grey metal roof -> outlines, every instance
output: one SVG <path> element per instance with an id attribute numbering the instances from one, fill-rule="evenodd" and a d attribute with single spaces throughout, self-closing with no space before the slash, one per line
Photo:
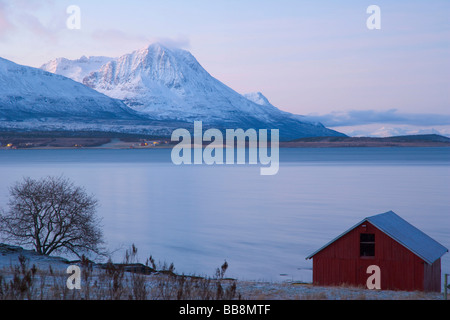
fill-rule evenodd
<path id="1" fill-rule="evenodd" d="M 367 221 L 415 254 L 430 265 L 449 250 L 433 239 L 412 225 L 390 210 L 389 212 L 372 216 L 364 219 L 310 255 L 305 259 L 310 259 L 320 251 L 358 226 Z"/>

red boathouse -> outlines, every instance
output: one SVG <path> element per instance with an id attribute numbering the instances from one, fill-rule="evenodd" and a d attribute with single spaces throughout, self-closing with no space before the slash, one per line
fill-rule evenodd
<path id="1" fill-rule="evenodd" d="M 410 224 L 393 212 L 389 211 L 385 213 L 366 218 L 306 258 L 313 259 L 313 284 L 326 286 L 343 284 L 366 287 L 367 278 L 372 275 L 367 273 L 367 268 L 372 265 L 378 266 L 380 271 L 381 290 L 430 291 L 441 292 L 441 256 L 449 250 L 415 227 Z"/>

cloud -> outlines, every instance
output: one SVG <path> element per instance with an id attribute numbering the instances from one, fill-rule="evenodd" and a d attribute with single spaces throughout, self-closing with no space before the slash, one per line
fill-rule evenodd
<path id="1" fill-rule="evenodd" d="M 346 127 L 332 128 L 353 137 L 389 137 L 393 136 L 416 135 L 435 134 L 450 137 L 450 127 L 446 126 L 428 127 L 419 127 L 407 125 L 392 125 L 387 124 L 383 125 L 366 125 L 350 127 Z"/>
<path id="2" fill-rule="evenodd" d="M 13 32 L 17 32 L 24 31 L 29 34 L 41 38 L 47 38 L 55 42 L 57 31 L 61 28 L 54 23 L 60 23 L 62 19 L 57 19 L 54 14 L 44 23 L 39 19 L 36 13 L 40 10 L 45 10 L 51 13 L 53 8 L 54 2 L 53 0 L 45 0 L 41 1 L 33 0 L 17 0 L 9 2 L 4 0 L 0 0 L 0 37 L 4 37 L 8 35 L 14 36 Z"/>
<path id="3" fill-rule="evenodd" d="M 56 42 L 58 37 L 57 36 L 57 30 L 54 29 L 48 26 L 43 24 L 37 17 L 25 13 L 21 15 L 21 21 L 23 26 L 27 28 L 28 31 L 32 33 L 32 34 L 41 38 L 45 38 L 54 42 Z"/>
<path id="4" fill-rule="evenodd" d="M 140 47 L 154 43 L 159 43 L 167 47 L 172 48 L 189 48 L 190 44 L 190 39 L 184 36 L 179 36 L 175 38 L 161 37 L 151 37 L 138 34 L 130 34 L 126 32 L 116 29 L 107 29 L 103 30 L 99 29 L 91 33 L 92 39 L 101 44 L 105 47 L 116 48 L 129 48 L 129 50 L 134 50 Z"/>
<path id="5" fill-rule="evenodd" d="M 15 28 L 14 24 L 10 21 L 8 12 L 8 8 L 4 1 L 0 1 L 0 39 L 5 37 Z"/>
<path id="6" fill-rule="evenodd" d="M 380 123 L 383 124 L 399 124 L 423 126 L 450 125 L 450 115 L 442 114 L 420 113 L 406 113 L 400 112 L 396 109 L 391 109 L 386 111 L 364 110 L 353 110 L 345 112 L 334 112 L 323 115 L 310 114 L 305 117 L 310 121 L 320 122 L 328 127 L 337 127 L 361 125 Z"/>
<path id="7" fill-rule="evenodd" d="M 175 48 L 188 49 L 190 46 L 190 41 L 188 37 L 184 36 L 179 36 L 175 38 L 159 37 L 151 39 L 152 43 L 155 42 L 159 43 L 169 48 Z"/>
<path id="8" fill-rule="evenodd" d="M 116 29 L 108 29 L 106 30 L 100 29 L 94 31 L 91 35 L 94 40 L 111 44 L 118 44 L 148 41 L 147 37 L 139 35 L 131 35 L 123 31 Z"/>

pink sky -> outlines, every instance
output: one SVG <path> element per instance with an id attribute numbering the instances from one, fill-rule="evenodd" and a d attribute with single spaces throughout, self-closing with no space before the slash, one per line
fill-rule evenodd
<path id="1" fill-rule="evenodd" d="M 290 0 L 274 1 L 255 0 L 239 1 L 174 0 L 162 1 L 104 1 L 0 0 L 0 56 L 18 63 L 38 67 L 49 60 L 60 56 L 75 59 L 83 55 L 102 55 L 115 57 L 132 51 L 157 40 L 169 41 L 190 51 L 209 73 L 240 93 L 260 91 L 278 108 L 298 114 L 324 116 L 361 110 L 371 110 L 383 114 L 393 109 L 402 114 L 421 114 L 450 115 L 449 79 L 450 69 L 450 23 L 448 17 L 450 3 L 444 0 L 436 1 L 431 5 L 423 1 L 376 1 L 382 11 L 382 30 L 368 30 L 366 26 L 368 1 L 347 1 L 343 4 L 335 1 L 307 1 Z M 67 18 L 66 8 L 73 3 L 81 8 L 81 30 L 68 30 L 65 25 Z M 450 135 L 449 124 L 425 123 L 413 125 L 419 128 L 436 128 Z"/>

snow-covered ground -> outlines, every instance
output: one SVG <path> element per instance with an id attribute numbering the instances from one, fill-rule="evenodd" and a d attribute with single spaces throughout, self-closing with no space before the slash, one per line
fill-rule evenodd
<path id="1" fill-rule="evenodd" d="M 369 290 L 364 288 L 350 287 L 346 286 L 326 287 L 315 286 L 311 284 L 292 283 L 248 282 L 238 282 L 238 290 L 244 298 L 255 300 L 338 300 L 443 300 L 443 294 L 437 293 L 413 292 L 383 290 Z"/>
<path id="2" fill-rule="evenodd" d="M 321 287 L 306 283 L 297 283 L 287 282 L 281 283 L 250 281 L 236 281 L 236 298 L 251 300 L 442 300 L 444 296 L 440 293 L 410 292 L 401 291 L 373 290 L 345 286 L 329 287 Z M 39 270 L 45 273 L 37 273 L 37 277 L 41 276 L 40 282 L 44 274 L 48 277 L 47 271 L 51 268 L 55 274 L 54 278 L 47 282 L 46 287 L 47 292 L 52 292 L 52 284 L 62 292 L 65 288 L 66 282 L 70 274 L 65 274 L 69 264 L 79 264 L 60 257 L 51 257 L 38 254 L 31 250 L 26 250 L 20 247 L 3 244 L 0 244 L 0 276 L 7 281 L 12 280 L 14 267 L 19 265 L 19 259 L 21 255 L 27 258 L 27 263 L 30 268 L 34 265 Z M 160 273 L 155 273 L 148 275 L 140 275 L 147 287 L 147 291 L 158 290 L 162 283 L 167 284 L 162 278 L 168 275 Z M 98 288 L 98 284 L 102 278 L 102 270 L 99 265 L 95 265 L 90 282 L 91 287 L 90 295 L 94 300 L 96 296 L 94 288 Z M 124 282 L 131 286 L 136 284 L 128 272 L 128 279 Z M 232 284 L 233 280 L 222 280 L 222 285 L 226 288 Z"/>

